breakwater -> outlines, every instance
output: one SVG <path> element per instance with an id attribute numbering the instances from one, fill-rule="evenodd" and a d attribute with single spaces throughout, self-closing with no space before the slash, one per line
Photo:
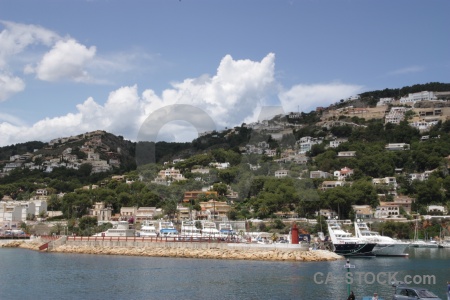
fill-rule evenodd
<path id="1" fill-rule="evenodd" d="M 91 254 L 110 255 L 119 255 L 161 257 L 193 258 L 214 259 L 255 260 L 286 261 L 301 261 L 305 262 L 320 261 L 329 261 L 343 259 L 343 257 L 332 252 L 324 250 L 308 250 L 302 245 L 283 245 L 273 244 L 265 245 L 240 243 L 236 244 L 222 243 L 176 242 L 149 242 L 145 243 L 133 241 L 108 240 L 106 241 L 95 240 L 97 241 L 77 240 L 74 239 L 61 242 L 61 240 L 54 246 L 45 250 L 50 252 L 65 253 Z M 39 239 L 31 241 L 14 241 L 1 245 L 4 247 L 19 247 L 34 250 L 38 250 L 47 241 Z"/>

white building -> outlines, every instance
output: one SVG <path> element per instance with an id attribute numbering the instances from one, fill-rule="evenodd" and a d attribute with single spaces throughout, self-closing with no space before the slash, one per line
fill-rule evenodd
<path id="1" fill-rule="evenodd" d="M 330 143 L 329 147 L 332 148 L 336 148 L 341 144 L 349 141 L 348 140 L 348 139 L 341 138 L 339 139 L 335 139 L 337 140 L 330 141 Z"/>
<path id="2" fill-rule="evenodd" d="M 378 107 L 382 106 L 386 106 L 388 104 L 392 103 L 394 100 L 394 98 L 380 98 L 380 100 L 378 101 L 376 106 Z"/>
<path id="3" fill-rule="evenodd" d="M 352 175 L 353 175 L 354 171 L 351 169 L 347 167 L 343 167 L 345 168 L 341 168 L 341 170 L 338 170 L 334 172 L 334 177 L 339 181 L 344 181 Z"/>
<path id="4" fill-rule="evenodd" d="M 309 136 L 305 136 L 307 137 L 302 137 L 297 143 L 299 146 L 299 153 L 302 154 L 303 154 L 311 150 L 312 146 L 316 144 L 320 144 L 324 141 L 323 140 L 322 138 L 313 138 Z"/>
<path id="5" fill-rule="evenodd" d="M 385 145 L 385 147 L 386 150 L 395 151 L 406 150 L 410 150 L 410 145 L 405 143 L 392 143 Z"/>
<path id="6" fill-rule="evenodd" d="M 428 101 L 437 100 L 437 98 L 434 94 L 433 92 L 423 91 L 421 92 L 415 93 L 411 93 L 406 97 L 404 97 L 400 98 L 400 103 L 404 104 L 405 103 L 414 103 L 417 101 Z"/>
<path id="7" fill-rule="evenodd" d="M 318 170 L 316 171 L 310 171 L 310 177 L 311 179 L 318 178 L 332 178 L 333 176 L 333 174 L 326 172 Z"/>
<path id="8" fill-rule="evenodd" d="M 380 204 L 376 209 L 376 210 L 373 217 L 382 219 L 386 218 L 396 218 L 400 215 L 400 211 L 399 206 L 388 202 L 380 202 Z"/>
<path id="9" fill-rule="evenodd" d="M 287 170 L 279 170 L 275 171 L 275 177 L 278 178 L 282 178 L 288 176 L 289 171 Z"/>

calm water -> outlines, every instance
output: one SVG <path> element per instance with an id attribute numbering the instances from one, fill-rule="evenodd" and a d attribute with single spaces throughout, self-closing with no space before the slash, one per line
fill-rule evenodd
<path id="1" fill-rule="evenodd" d="M 0 248 L 0 299 L 137 299 L 311 299 L 346 299 L 347 287 L 345 280 L 346 270 L 344 266 L 345 261 L 301 263 L 283 262 L 243 261 L 161 258 L 116 256 L 82 255 L 43 253 L 22 249 Z M 416 276 L 417 281 L 425 275 L 434 275 L 436 280 L 435 284 L 422 284 L 445 299 L 446 280 L 450 280 L 450 249 L 410 249 L 410 258 L 389 258 L 353 259 L 349 262 L 355 266 L 352 272 L 363 272 L 359 283 L 358 276 L 354 276 L 354 282 L 351 287 L 358 299 L 375 291 L 385 299 L 391 299 L 392 287 L 388 284 L 371 283 L 374 274 L 382 281 L 388 279 L 379 272 L 397 272 L 396 279 L 401 280 L 406 275 Z"/>

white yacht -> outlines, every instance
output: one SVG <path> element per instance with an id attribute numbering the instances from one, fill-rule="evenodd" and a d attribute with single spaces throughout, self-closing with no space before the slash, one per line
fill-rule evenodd
<path id="1" fill-rule="evenodd" d="M 126 221 L 119 221 L 118 223 L 111 228 L 104 232 L 98 233 L 93 236 L 112 237 L 134 237 L 136 233 L 135 229 L 131 228 L 130 229 L 130 224 Z"/>
<path id="2" fill-rule="evenodd" d="M 158 233 L 160 237 L 178 237 L 178 233 L 179 234 L 175 227 L 173 223 L 169 221 L 162 221 L 160 222 L 159 223 L 159 229 Z"/>
<path id="3" fill-rule="evenodd" d="M 191 240 L 189 239 L 197 240 L 201 238 L 202 237 L 201 230 L 195 226 L 195 221 L 183 221 L 181 226 L 181 230 L 179 238 L 185 240 Z"/>
<path id="4" fill-rule="evenodd" d="M 155 223 L 151 221 L 145 220 L 142 224 L 141 228 L 139 232 L 139 236 L 142 237 L 157 237 L 158 234 L 156 228 Z"/>
<path id="5" fill-rule="evenodd" d="M 230 223 L 219 223 L 219 231 L 220 233 L 223 238 L 231 238 L 236 237 L 236 233 L 233 229 Z"/>
<path id="6" fill-rule="evenodd" d="M 375 231 L 371 231 L 368 226 L 367 223 L 359 221 L 354 222 L 355 230 L 355 235 L 359 238 L 371 242 L 377 243 L 372 252 L 377 256 L 408 256 L 408 253 L 404 253 L 409 246 L 409 243 L 398 241 L 390 237 L 381 235 Z"/>
<path id="7" fill-rule="evenodd" d="M 205 221 L 203 222 L 202 223 L 202 227 L 201 234 L 202 232 L 202 237 L 211 238 L 219 238 L 220 236 L 220 232 L 217 228 L 215 223 L 210 221 Z"/>
<path id="8" fill-rule="evenodd" d="M 330 221 L 332 222 L 328 222 L 328 232 L 330 236 L 331 241 L 333 244 L 333 251 L 338 254 L 346 256 L 374 256 L 373 252 L 372 252 L 376 244 L 376 243 L 353 236 L 350 232 L 343 230 L 340 225 L 336 222 Z"/>

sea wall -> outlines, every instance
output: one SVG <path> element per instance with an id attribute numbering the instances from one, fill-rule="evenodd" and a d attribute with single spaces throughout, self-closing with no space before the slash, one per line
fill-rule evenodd
<path id="1" fill-rule="evenodd" d="M 288 261 L 326 261 L 343 259 L 343 257 L 332 252 L 324 250 L 305 250 L 298 245 L 284 245 L 284 247 L 278 247 L 274 245 L 238 244 L 216 243 L 150 243 L 147 245 L 140 244 L 134 245 L 130 244 L 135 242 L 127 242 L 127 244 L 119 244 L 111 245 L 109 241 L 97 242 L 89 241 L 67 241 L 66 244 L 51 248 L 48 252 L 66 253 L 137 256 L 160 257 L 195 258 L 214 259 L 255 260 Z M 42 245 L 42 241 L 35 240 L 33 241 L 14 241 L 9 244 L 4 244 L 3 247 L 17 247 L 36 250 Z"/>

